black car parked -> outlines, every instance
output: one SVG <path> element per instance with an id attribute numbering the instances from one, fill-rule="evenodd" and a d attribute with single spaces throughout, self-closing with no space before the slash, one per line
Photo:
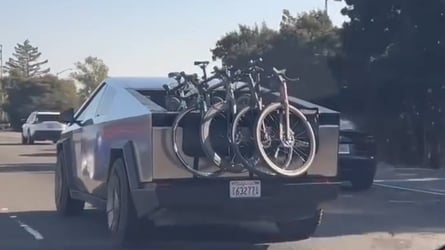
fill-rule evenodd
<path id="1" fill-rule="evenodd" d="M 375 157 L 376 153 L 376 144 L 373 136 L 366 132 L 360 130 L 349 120 L 342 119 L 340 123 L 339 150 L 339 165 L 338 163 L 339 179 L 342 181 L 347 181 L 351 183 L 353 190 L 364 190 L 368 189 L 372 186 L 376 172 L 376 166 L 377 166 Z"/>

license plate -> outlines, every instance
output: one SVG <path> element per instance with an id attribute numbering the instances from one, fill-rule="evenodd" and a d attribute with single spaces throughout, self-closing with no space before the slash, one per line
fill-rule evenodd
<path id="1" fill-rule="evenodd" d="M 261 197 L 261 182 L 258 180 L 245 180 L 243 181 L 230 181 L 230 198 L 256 198 Z"/>
<path id="2" fill-rule="evenodd" d="M 339 154 L 349 154 L 350 152 L 350 145 L 348 144 L 339 144 Z"/>

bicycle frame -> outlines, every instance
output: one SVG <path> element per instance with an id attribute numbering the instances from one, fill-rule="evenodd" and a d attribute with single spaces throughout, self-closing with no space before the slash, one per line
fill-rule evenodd
<path id="1" fill-rule="evenodd" d="M 289 101 L 287 89 L 287 82 L 285 78 L 280 75 L 278 75 L 278 77 L 280 81 L 280 100 L 281 104 L 284 108 L 285 112 L 285 125 L 284 129 L 285 134 L 285 138 L 283 138 L 283 120 L 282 122 L 283 117 L 281 115 L 280 118 L 280 139 L 285 146 L 287 146 L 291 147 L 292 141 L 291 135 L 290 134 L 289 107 Z"/>

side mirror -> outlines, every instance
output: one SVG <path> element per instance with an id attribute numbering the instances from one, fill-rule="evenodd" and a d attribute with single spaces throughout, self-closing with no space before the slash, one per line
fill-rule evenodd
<path id="1" fill-rule="evenodd" d="M 74 109 L 72 108 L 69 109 L 64 111 L 60 114 L 60 120 L 65 123 L 73 123 L 74 121 Z"/>

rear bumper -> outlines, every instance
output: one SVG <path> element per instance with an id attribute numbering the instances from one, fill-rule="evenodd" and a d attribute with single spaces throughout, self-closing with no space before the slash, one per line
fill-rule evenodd
<path id="1" fill-rule="evenodd" d="M 376 166 L 377 164 L 375 158 L 364 157 L 360 156 L 344 155 L 340 155 L 339 158 L 338 168 L 339 172 L 338 176 L 340 180 L 348 180 L 355 177 L 356 175 L 367 174 L 372 174 L 376 172 Z"/>
<path id="2" fill-rule="evenodd" d="M 176 181 L 148 184 L 141 188 L 132 191 L 133 200 L 139 216 L 146 216 L 156 219 L 160 217 L 168 217 L 174 220 L 214 222 L 241 221 L 261 220 L 274 221 L 305 218 L 313 214 L 314 210 L 318 208 L 325 202 L 336 199 L 339 185 L 334 181 L 319 183 L 314 182 L 298 183 L 288 183 L 276 181 L 261 181 L 261 188 L 262 198 L 230 199 L 229 194 L 229 180 L 190 180 L 188 181 Z"/>
<path id="3" fill-rule="evenodd" d="M 32 136 L 34 140 L 58 140 L 60 137 L 62 131 L 60 130 L 37 130 L 36 132 L 35 130 Z"/>

